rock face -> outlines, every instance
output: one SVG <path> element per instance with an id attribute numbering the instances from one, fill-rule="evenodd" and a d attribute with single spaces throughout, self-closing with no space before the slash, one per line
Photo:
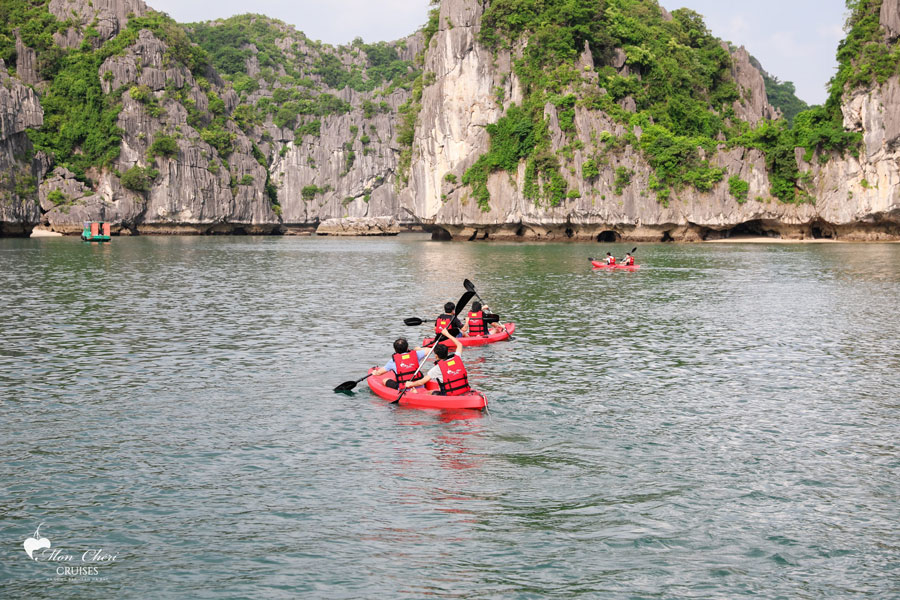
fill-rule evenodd
<path id="1" fill-rule="evenodd" d="M 126 27 L 130 16 L 137 17 L 143 16 L 148 13 L 148 8 L 142 0 L 91 0 L 86 2 L 81 0 L 50 0 L 49 11 L 60 21 L 69 21 L 73 25 L 63 34 L 58 32 L 55 36 L 56 43 L 62 47 L 71 48 L 79 46 L 83 40 L 85 27 L 92 24 L 99 34 L 98 39 L 101 43 L 114 37 Z"/>
<path id="2" fill-rule="evenodd" d="M 401 194 L 402 205 L 412 214 L 427 223 L 477 222 L 483 217 L 462 202 L 466 191 L 446 182 L 447 173 L 461 180 L 463 174 L 488 148 L 489 139 L 485 126 L 497 121 L 511 103 L 521 102 L 521 93 L 517 78 L 511 68 L 511 58 L 508 52 L 501 52 L 495 63 L 493 53 L 479 45 L 476 40 L 477 30 L 483 10 L 481 3 L 469 0 L 445 0 L 440 7 L 440 28 L 431 40 L 426 57 L 425 71 L 435 73 L 435 83 L 425 88 L 416 132 L 409 185 Z M 505 103 L 498 105 L 495 91 L 497 87 L 504 90 Z M 509 213 L 510 208 L 502 207 L 500 213 Z"/>
<path id="3" fill-rule="evenodd" d="M 46 170 L 46 157 L 31 158 L 33 149 L 25 130 L 30 127 L 40 127 L 43 122 L 43 112 L 35 92 L 7 74 L 5 63 L 0 59 L 0 235 L 28 235 L 40 219 L 40 208 L 37 201 L 37 187 Z"/>
<path id="4" fill-rule="evenodd" d="M 810 166 L 815 176 L 815 193 L 818 222 L 816 226 L 828 237 L 861 240 L 897 239 L 900 235 L 900 81 L 896 75 L 883 84 L 869 91 L 857 91 L 842 108 L 845 128 L 863 133 L 863 148 L 858 158 L 847 157 L 825 161 L 818 160 Z"/>
<path id="5" fill-rule="evenodd" d="M 732 53 L 733 64 L 732 69 L 732 74 L 740 89 L 744 92 L 741 99 L 734 103 L 735 114 L 741 119 L 755 126 L 763 119 L 772 120 L 778 118 L 778 111 L 768 104 L 764 79 L 759 70 L 751 64 L 750 55 L 742 45 L 738 50 Z"/>
<path id="6" fill-rule="evenodd" d="M 317 235 L 348 236 L 388 236 L 400 234 L 400 228 L 394 216 L 384 216 L 382 217 L 350 218 L 334 218 L 323 221 L 316 230 Z"/>
<path id="7" fill-rule="evenodd" d="M 900 3 L 896 0 L 883 0 L 880 13 L 880 23 L 884 28 L 889 40 L 895 40 L 900 34 Z"/>

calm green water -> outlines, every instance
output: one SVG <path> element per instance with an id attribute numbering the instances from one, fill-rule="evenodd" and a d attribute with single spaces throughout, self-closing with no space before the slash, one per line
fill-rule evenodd
<path id="1" fill-rule="evenodd" d="M 133 598 L 421 598 L 427 596 L 470 598 L 877 598 L 900 597 L 900 245 L 640 245 L 638 272 L 591 272 L 587 257 L 634 246 L 434 243 L 414 236 L 379 240 L 292 238 L 118 238 L 103 247 L 72 239 L 0 240 L 0 597 Z M 489 396 L 490 413 L 452 414 L 390 407 L 360 384 L 352 396 L 333 394 L 331 388 L 386 360 L 396 335 L 422 336 L 427 329 L 403 327 L 402 318 L 434 316 L 445 301 L 459 298 L 464 277 L 472 280 L 489 305 L 518 324 L 516 340 L 464 353 L 474 384 Z M 72 561 L 30 560 L 22 545 L 41 523 L 40 538 Z M 98 569 L 73 579 L 56 574 L 61 565 Z M 84 551 L 101 549 L 116 560 L 82 561 Z"/>

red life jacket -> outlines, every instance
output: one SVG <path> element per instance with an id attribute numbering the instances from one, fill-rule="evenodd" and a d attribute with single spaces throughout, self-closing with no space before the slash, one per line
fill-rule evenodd
<path id="1" fill-rule="evenodd" d="M 468 315 L 469 335 L 473 336 L 478 335 L 484 335 L 487 333 L 483 319 L 483 311 L 476 312 L 469 312 Z"/>
<path id="2" fill-rule="evenodd" d="M 452 333 L 451 327 L 454 317 L 451 315 L 442 314 L 441 316 L 436 319 L 435 330 L 436 335 L 440 334 L 444 328 L 445 328 Z"/>
<path id="3" fill-rule="evenodd" d="M 395 367 L 396 378 L 398 383 L 406 382 L 412 380 L 419 368 L 418 352 L 415 351 L 407 353 L 396 353 L 392 357 Z"/>
<path id="4" fill-rule="evenodd" d="M 467 378 L 467 371 L 460 358 L 451 355 L 448 359 L 437 362 L 442 375 L 442 380 L 440 383 L 441 391 L 442 395 L 455 396 L 467 393 L 471 390 Z"/>
<path id="5" fill-rule="evenodd" d="M 616 264 L 616 260 L 615 257 L 611 256 L 609 257 L 608 258 L 608 264 L 610 265 L 614 265 Z"/>
<path id="6" fill-rule="evenodd" d="M 627 258 L 626 256 L 625 262 L 624 264 L 628 266 L 633 266 L 634 264 L 634 257 L 632 256 L 628 256 Z"/>

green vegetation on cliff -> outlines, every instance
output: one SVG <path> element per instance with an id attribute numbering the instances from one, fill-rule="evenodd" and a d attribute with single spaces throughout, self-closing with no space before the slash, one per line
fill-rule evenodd
<path id="1" fill-rule="evenodd" d="M 765 83 L 767 99 L 769 103 L 780 111 L 789 124 L 792 124 L 797 114 L 810 108 L 808 104 L 796 96 L 796 89 L 793 83 L 789 81 L 782 82 L 776 77 L 772 77 L 764 71 L 762 73 Z"/>
<path id="2" fill-rule="evenodd" d="M 492 49 L 511 48 L 518 39 L 528 39 L 522 55 L 513 66 L 525 90 L 522 109 L 532 122 L 535 143 L 522 158 L 527 161 L 526 174 L 537 178 L 525 186 L 537 191 L 534 198 L 555 207 L 567 197 L 557 158 L 550 150 L 549 132 L 543 115 L 547 102 L 556 106 L 561 130 L 574 134 L 575 104 L 603 111 L 631 127 L 639 126 L 651 135 L 638 146 L 657 174 L 652 183 L 660 201 L 665 202 L 670 192 L 691 184 L 705 190 L 722 176 L 722 169 L 711 167 L 698 150 L 702 147 L 715 147 L 715 137 L 730 133 L 726 122 L 735 120 L 732 103 L 740 97 L 730 72 L 731 58 L 706 28 L 699 14 L 687 9 L 675 10 L 668 20 L 655 2 L 636 0 L 493 0 L 485 10 L 479 41 Z M 507 169 L 490 155 L 508 155 L 504 140 L 492 141 L 487 159 L 477 162 L 468 178 L 483 209 L 488 206 L 482 182 L 490 170 Z M 588 43 L 596 64 L 596 84 L 576 96 L 570 92 L 583 86 L 583 75 L 575 64 Z M 618 48 L 624 49 L 625 69 L 618 70 L 610 66 Z M 637 109 L 633 114 L 622 109 L 619 101 L 632 101 Z"/>
<path id="3" fill-rule="evenodd" d="M 147 16 L 130 19 L 126 29 L 113 39 L 99 45 L 97 31 L 90 25 L 83 30 L 84 40 L 80 47 L 66 50 L 54 44 L 52 34 L 74 26 L 73 21 L 59 22 L 48 11 L 47 0 L 32 3 L 19 0 L 5 0 L 0 9 L 0 53 L 10 68 L 17 64 L 14 31 L 18 30 L 24 44 L 38 52 L 38 74 L 49 82 L 41 97 L 45 125 L 39 130 L 30 130 L 29 135 L 36 149 L 46 151 L 58 164 L 66 167 L 84 181 L 90 168 L 103 168 L 118 156 L 122 134 L 117 125 L 123 89 L 115 90 L 110 94 L 103 93 L 98 72 L 103 60 L 122 52 L 136 41 L 140 30 L 148 29 L 168 45 L 166 61 L 184 64 L 197 73 L 207 69 L 208 61 L 204 52 L 190 43 L 183 30 L 172 20 L 162 13 L 150 12 Z M 142 97 L 142 88 L 134 88 L 132 97 Z"/>
<path id="4" fill-rule="evenodd" d="M 519 158 L 526 161 L 525 195 L 554 207 L 570 196 L 559 173 L 560 161 L 571 157 L 571 151 L 552 152 L 545 106 L 556 106 L 559 128 L 570 137 L 574 132 L 575 106 L 604 112 L 629 130 L 624 140 L 606 138 L 606 148 L 596 147 L 584 163 L 581 175 L 587 180 L 597 176 L 611 148 L 621 150 L 628 144 L 639 151 L 653 170 L 648 184 L 660 202 L 667 205 L 672 192 L 688 186 L 705 192 L 724 179 L 725 169 L 711 165 L 706 157 L 715 155 L 720 144 L 757 148 L 765 153 L 773 196 L 784 202 L 812 201 L 804 182 L 809 177 L 798 169 L 794 148 L 803 147 L 808 161 L 814 152 L 854 152 L 861 136 L 844 130 L 834 92 L 828 106 L 810 108 L 796 97 L 793 84 L 764 74 L 769 102 L 781 110 L 787 120 L 759 123 L 755 129 L 737 118 L 733 104 L 744 101 L 732 74 L 732 59 L 719 40 L 711 35 L 699 14 L 689 9 L 674 10 L 668 18 L 654 0 L 492 0 L 485 9 L 479 41 L 493 50 L 512 49 L 521 39 L 527 42 L 513 65 L 525 91 L 522 107 L 512 107 L 497 124 L 487 129 L 491 136 L 490 149 L 466 172 L 463 182 L 470 185 L 481 209 L 490 210 L 486 181 L 492 171 L 515 172 Z M 879 0 L 848 0 L 853 30 L 838 56 L 862 57 L 862 62 L 845 59 L 833 85 L 833 90 L 884 78 L 900 66 L 897 51 L 886 52 L 877 32 Z M 576 65 L 587 43 L 596 65 L 594 84 Z M 529 123 L 533 145 L 523 150 L 509 133 L 511 123 L 517 124 L 513 131 L 524 131 L 523 114 Z M 746 200 L 745 182 L 732 178 L 728 187 L 738 201 Z"/>
<path id="5" fill-rule="evenodd" d="M 845 28 L 848 36 L 839 44 L 837 55 L 838 69 L 830 84 L 830 94 L 826 104 L 827 111 L 833 115 L 839 114 L 844 94 L 859 88 L 865 88 L 876 83 L 883 84 L 892 76 L 900 73 L 900 43 L 887 44 L 886 34 L 880 23 L 880 10 L 884 0 L 845 0 L 849 15 Z"/>
<path id="6" fill-rule="evenodd" d="M 384 42 L 366 44 L 358 38 L 348 47 L 340 47 L 335 50 L 311 40 L 285 23 L 257 14 L 243 14 L 226 19 L 185 25 L 192 40 L 207 52 L 219 73 L 234 82 L 235 89 L 259 88 L 258 80 L 267 78 L 277 80 L 281 85 L 311 88 L 318 87 L 310 77 L 317 76 L 329 88 L 339 90 L 349 87 L 360 92 L 371 91 L 386 85 L 409 87 L 417 74 L 410 61 L 401 60 L 395 46 Z M 248 70 L 248 61 L 254 58 L 259 69 L 258 73 L 251 74 Z M 363 60 L 349 60 L 361 54 Z"/>

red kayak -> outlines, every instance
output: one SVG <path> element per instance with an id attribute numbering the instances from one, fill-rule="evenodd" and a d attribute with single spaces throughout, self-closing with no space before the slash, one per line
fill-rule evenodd
<path id="1" fill-rule="evenodd" d="M 612 270 L 616 269 L 631 270 L 631 271 L 639 269 L 641 265 L 629 265 L 619 264 L 609 265 L 604 262 L 600 261 L 591 261 L 594 269 L 607 269 Z"/>
<path id="2" fill-rule="evenodd" d="M 400 405 L 415 408 L 438 409 L 472 409 L 481 410 L 487 407 L 487 400 L 481 392 L 472 391 L 463 395 L 452 396 L 438 395 L 431 395 L 431 391 L 439 389 L 439 384 L 434 381 L 428 381 L 424 386 L 411 389 L 405 393 L 399 402 Z M 370 375 L 366 380 L 371 390 L 378 396 L 389 401 L 395 401 L 400 394 L 400 390 L 387 387 L 384 383 L 384 379 L 395 380 L 396 375 L 392 372 L 376 376 Z"/>
<path id="3" fill-rule="evenodd" d="M 515 323 L 506 323 L 504 326 L 504 331 L 487 335 L 473 336 L 462 336 L 457 338 L 464 347 L 479 346 L 506 340 L 515 332 Z M 451 349 L 455 348 L 455 344 L 449 340 L 445 340 L 440 343 Z M 423 341 L 423 347 L 427 347 L 433 342 L 435 337 L 427 338 Z"/>

